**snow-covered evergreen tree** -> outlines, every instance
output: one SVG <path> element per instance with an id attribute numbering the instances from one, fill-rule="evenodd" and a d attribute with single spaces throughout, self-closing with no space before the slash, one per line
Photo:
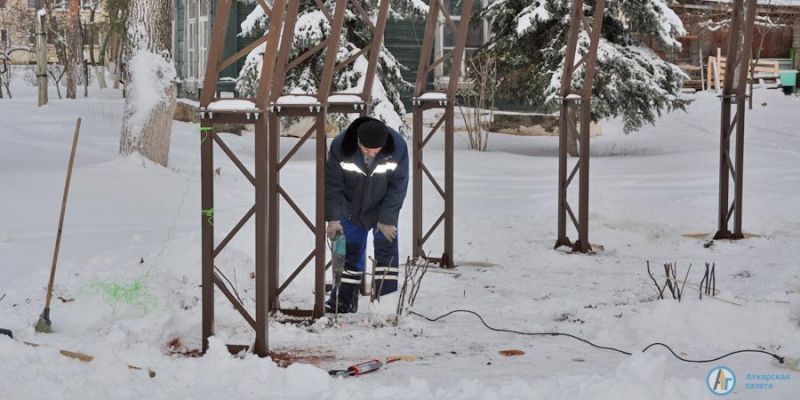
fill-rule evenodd
<path id="1" fill-rule="evenodd" d="M 396 129 L 405 125 L 402 117 L 406 112 L 400 97 L 400 90 L 410 84 L 403 80 L 401 73 L 403 67 L 384 45 L 379 56 L 378 74 L 373 84 L 372 103 L 373 115 Z M 295 57 L 318 44 L 330 34 L 331 27 L 324 15 L 313 2 L 303 2 L 300 6 L 291 57 Z M 356 10 L 348 7 L 337 56 L 337 62 L 341 62 L 360 49 L 368 45 L 372 35 L 370 28 Z M 310 93 L 317 92 L 318 81 L 323 69 L 325 51 L 318 53 L 290 71 L 285 84 L 285 91 L 293 93 Z M 355 62 L 335 75 L 333 93 L 360 93 L 363 87 L 368 61 L 364 54 L 357 58 Z M 262 44 L 251 52 L 246 59 L 245 64 L 238 77 L 237 88 L 242 96 L 253 96 L 257 90 L 263 55 L 266 45 Z M 269 24 L 268 18 L 261 7 L 256 7 L 241 25 L 241 35 L 256 36 L 264 34 Z M 416 16 L 423 15 L 427 8 L 420 0 L 399 0 L 392 3 L 391 18 L 407 15 Z M 378 4 L 375 0 L 360 0 L 374 22 L 377 17 Z M 323 2 L 332 14 L 336 2 L 332 0 L 327 0 Z M 238 0 L 244 3 L 253 3 L 255 0 Z M 337 121 L 340 126 L 345 121 Z"/>
<path id="2" fill-rule="evenodd" d="M 593 90 L 592 114 L 594 119 L 613 116 L 623 116 L 625 132 L 637 130 L 647 123 L 653 123 L 663 112 L 684 108 L 688 101 L 679 97 L 685 74 L 675 65 L 664 60 L 641 42 L 641 38 L 650 37 L 667 52 L 680 50 L 680 43 L 676 38 L 685 33 L 682 22 L 668 4 L 669 0 L 607 0 Z M 493 37 L 484 50 L 498 59 L 499 93 L 503 96 L 537 106 L 554 107 L 559 93 L 572 1 L 568 0 L 498 0 L 481 13 L 490 23 Z M 583 28 L 579 38 L 577 59 L 588 51 L 589 35 Z M 584 15 L 590 15 L 595 1 L 586 0 Z"/>

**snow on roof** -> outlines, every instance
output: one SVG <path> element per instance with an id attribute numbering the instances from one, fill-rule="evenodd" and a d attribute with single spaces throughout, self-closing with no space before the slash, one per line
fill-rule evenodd
<path id="1" fill-rule="evenodd" d="M 438 92 L 427 92 L 416 98 L 422 100 L 445 100 L 447 99 L 447 95 L 446 93 Z"/>
<path id="2" fill-rule="evenodd" d="M 360 96 L 355 95 L 351 94 L 336 94 L 329 96 L 328 103 L 364 103 Z"/>
<path id="3" fill-rule="evenodd" d="M 318 99 L 314 96 L 308 95 L 304 95 L 290 94 L 279 97 L 275 104 L 280 105 L 315 105 L 319 104 Z"/>
<path id="4" fill-rule="evenodd" d="M 258 110 L 254 102 L 248 100 L 236 99 L 222 99 L 210 103 L 207 108 L 208 111 L 254 111 Z"/>

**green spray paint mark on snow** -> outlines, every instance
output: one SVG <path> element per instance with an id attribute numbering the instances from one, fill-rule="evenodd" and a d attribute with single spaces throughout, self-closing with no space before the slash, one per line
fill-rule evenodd
<path id="1" fill-rule="evenodd" d="M 115 312 L 118 305 L 123 304 L 141 307 L 145 313 L 157 307 L 158 303 L 156 298 L 147 291 L 144 284 L 146 275 L 137 279 L 130 283 L 106 282 L 96 282 L 91 286 L 102 292 L 107 301 L 110 303 Z"/>

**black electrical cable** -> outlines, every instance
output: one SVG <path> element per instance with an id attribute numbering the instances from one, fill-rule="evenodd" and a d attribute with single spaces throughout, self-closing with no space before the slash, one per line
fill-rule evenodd
<path id="1" fill-rule="evenodd" d="M 482 316 L 474 311 L 463 309 L 456 309 L 433 319 L 413 311 L 408 312 L 412 315 L 415 315 L 431 322 L 435 322 L 456 313 L 466 313 L 476 316 L 487 329 L 498 332 L 503 332 L 529 336 L 566 336 L 582 342 L 599 349 L 614 351 L 626 355 L 632 355 L 632 353 L 614 347 L 597 345 L 588 340 L 571 334 L 559 332 L 526 332 L 493 327 L 486 323 Z M 707 363 L 717 361 L 735 354 L 742 353 L 760 353 L 768 355 L 772 357 L 782 364 L 784 363 L 784 358 L 776 354 L 761 350 L 748 349 L 735 351 L 712 359 L 693 360 L 684 358 L 678 355 L 672 348 L 665 344 L 658 342 L 647 345 L 641 352 L 645 352 L 652 347 L 659 346 L 665 347 L 674 357 L 684 362 L 693 363 Z"/>

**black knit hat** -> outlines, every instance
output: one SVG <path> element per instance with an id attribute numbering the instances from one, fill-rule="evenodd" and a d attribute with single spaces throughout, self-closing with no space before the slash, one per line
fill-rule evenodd
<path id="1" fill-rule="evenodd" d="M 386 145 L 389 134 L 389 130 L 385 124 L 377 120 L 368 120 L 358 126 L 356 131 L 358 140 L 361 145 L 366 148 L 381 148 Z"/>

